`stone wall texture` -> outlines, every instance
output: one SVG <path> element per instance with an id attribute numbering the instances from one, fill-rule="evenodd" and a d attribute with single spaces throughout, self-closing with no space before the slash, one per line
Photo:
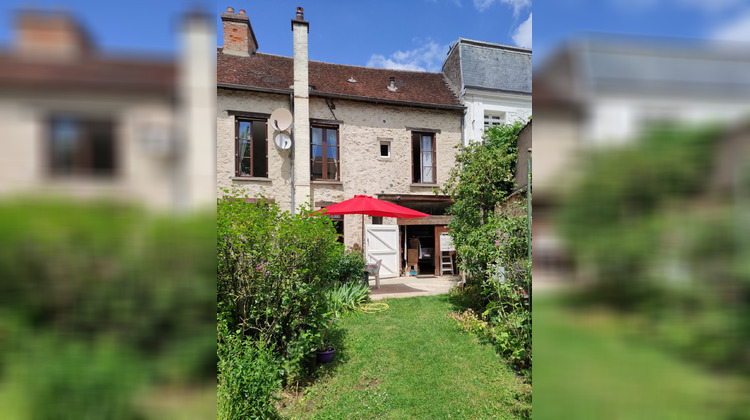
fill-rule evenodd
<path id="1" fill-rule="evenodd" d="M 462 111 L 433 110 L 410 107 L 400 107 L 337 99 L 328 102 L 335 107 L 330 109 L 324 98 L 310 97 L 310 119 L 340 120 L 339 130 L 341 169 L 340 183 L 311 182 L 311 202 L 339 202 L 361 194 L 376 196 L 380 194 L 431 194 L 435 186 L 416 186 L 412 184 L 411 165 L 411 132 L 407 127 L 440 130 L 436 135 L 436 168 L 438 185 L 442 185 L 448 177 L 458 151 L 456 147 L 461 143 L 461 127 Z M 232 91 L 220 89 L 217 101 L 217 142 L 218 196 L 224 195 L 222 188 L 236 187 L 252 195 L 260 193 L 272 198 L 284 209 L 291 209 L 290 160 L 288 151 L 280 151 L 273 143 L 274 130 L 269 128 L 269 180 L 237 180 L 234 176 L 234 117 L 228 114 L 227 110 L 270 113 L 277 108 L 289 108 L 289 97 L 285 95 Z M 362 215 L 346 215 L 345 220 L 345 244 L 361 243 L 361 231 Z M 380 158 L 380 142 L 383 138 L 391 140 L 390 158 Z M 385 218 L 383 223 L 394 224 L 396 219 Z M 295 159 L 309 159 L 309 153 L 305 156 L 298 155 Z M 371 217 L 365 217 L 365 223 L 371 223 Z"/>
<path id="2" fill-rule="evenodd" d="M 168 129 L 175 124 L 172 106 L 165 100 L 124 95 L 92 95 L 73 103 L 69 96 L 48 94 L 41 95 L 29 94 L 5 95 L 0 100 L 0 138 L 7 139 L 6 148 L 0 159 L 0 195 L 26 194 L 55 195 L 77 198 L 98 197 L 137 202 L 154 209 L 170 209 L 174 199 L 174 176 L 170 158 L 156 155 L 145 146 L 142 138 L 144 127 L 158 127 Z M 111 177 L 96 177 L 88 175 L 54 176 L 49 173 L 49 131 L 50 117 L 57 115 L 71 115 L 86 118 L 106 119 L 113 123 L 113 136 L 115 151 L 115 174 Z"/>

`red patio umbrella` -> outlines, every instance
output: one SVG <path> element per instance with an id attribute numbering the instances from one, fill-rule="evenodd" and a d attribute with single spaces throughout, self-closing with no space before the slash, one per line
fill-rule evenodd
<path id="1" fill-rule="evenodd" d="M 319 212 L 329 215 L 362 214 L 362 246 L 364 252 L 364 215 L 401 218 L 405 219 L 431 216 L 430 215 L 385 201 L 379 200 L 367 195 L 356 195 L 353 198 L 327 207 L 323 209 L 319 210 Z"/>

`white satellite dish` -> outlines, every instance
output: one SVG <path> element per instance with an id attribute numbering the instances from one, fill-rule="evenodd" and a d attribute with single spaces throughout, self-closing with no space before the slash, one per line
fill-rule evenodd
<path id="1" fill-rule="evenodd" d="M 273 111 L 269 119 L 272 126 L 275 130 L 280 132 L 286 130 L 290 127 L 293 120 L 292 114 L 291 114 L 288 109 L 280 108 Z"/>
<path id="2" fill-rule="evenodd" d="M 276 145 L 279 149 L 286 150 L 290 148 L 292 143 L 290 136 L 285 133 L 280 133 L 276 135 L 274 140 Z"/>

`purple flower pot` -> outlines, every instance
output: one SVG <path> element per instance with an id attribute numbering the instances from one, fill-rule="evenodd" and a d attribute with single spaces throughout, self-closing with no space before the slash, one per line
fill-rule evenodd
<path id="1" fill-rule="evenodd" d="M 318 362 L 323 364 L 331 362 L 334 358 L 335 348 L 332 347 L 328 349 L 330 350 L 324 351 L 318 351 L 317 354 L 317 360 Z"/>

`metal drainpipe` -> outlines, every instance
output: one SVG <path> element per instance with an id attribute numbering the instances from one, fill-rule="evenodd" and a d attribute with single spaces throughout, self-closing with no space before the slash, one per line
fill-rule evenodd
<path id="1" fill-rule="evenodd" d="M 532 201 L 531 188 L 532 182 L 531 178 L 532 174 L 531 165 L 531 149 L 529 149 L 529 156 L 527 159 L 527 202 L 527 227 L 528 231 L 527 236 L 528 260 L 530 263 L 532 260 Z"/>
<path id="2" fill-rule="evenodd" d="M 465 105 L 464 109 L 463 114 L 461 121 L 461 125 L 462 147 L 464 147 L 468 144 L 468 140 L 465 136 L 465 121 L 468 109 Z M 464 286 L 466 283 L 466 274 L 465 270 L 461 272 L 461 281 Z M 458 263 L 458 256 L 456 253 L 456 263 Z"/>
<path id="3" fill-rule="evenodd" d="M 292 141 L 292 145 L 290 149 L 290 175 L 291 197 L 291 213 L 293 217 L 295 214 L 295 198 L 294 175 L 294 149 L 295 147 L 294 134 L 293 130 L 290 130 L 290 137 Z M 294 114 L 294 93 L 290 93 L 290 110 L 293 116 Z"/>

